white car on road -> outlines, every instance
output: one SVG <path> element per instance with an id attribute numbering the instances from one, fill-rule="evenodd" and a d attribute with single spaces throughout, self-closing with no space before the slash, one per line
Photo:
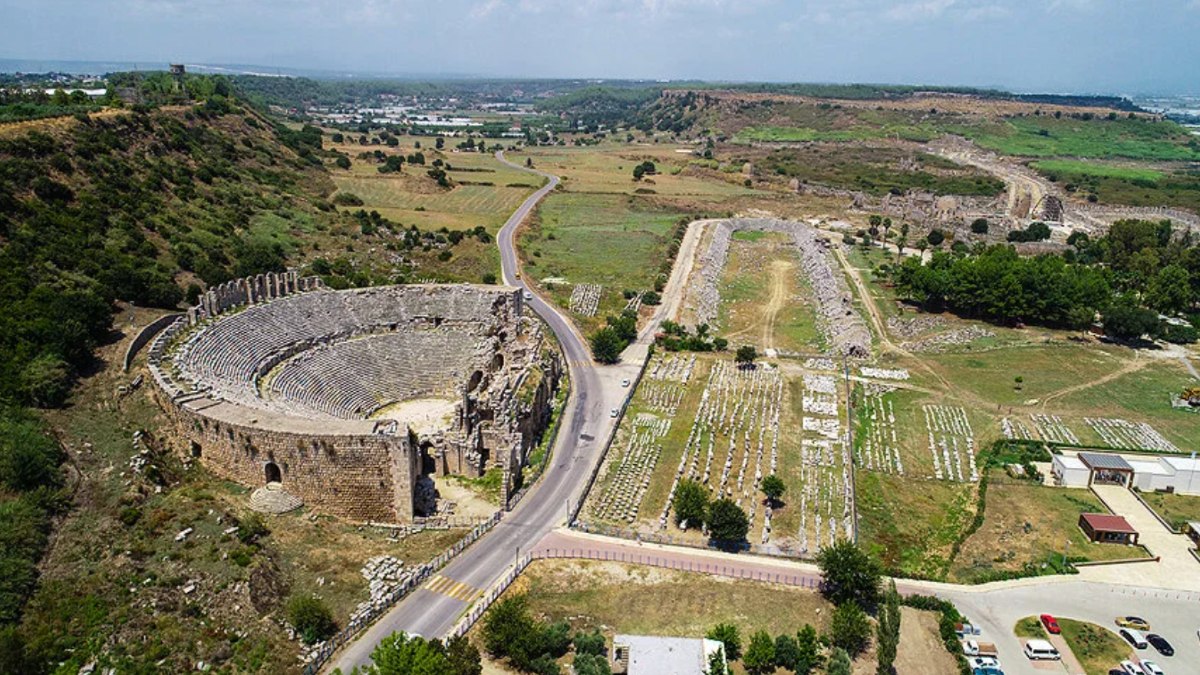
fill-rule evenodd
<path id="1" fill-rule="evenodd" d="M 1155 662 L 1151 661 L 1143 660 L 1140 665 L 1144 675 L 1165 675 L 1164 672 Z"/>

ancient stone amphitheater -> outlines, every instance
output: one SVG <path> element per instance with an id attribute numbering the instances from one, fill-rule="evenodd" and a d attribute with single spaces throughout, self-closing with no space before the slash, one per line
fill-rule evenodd
<path id="1" fill-rule="evenodd" d="M 544 337 L 539 323 L 525 311 L 519 290 L 505 287 L 458 285 L 409 285 L 335 291 L 290 272 L 234 281 L 212 290 L 150 344 L 149 362 L 161 404 L 173 420 L 182 446 L 216 474 L 249 486 L 274 484 L 316 509 L 356 520 L 406 521 L 435 512 L 435 477 L 450 474 L 478 476 L 494 466 L 503 471 L 506 497 L 548 421 L 562 366 L 558 353 Z"/>

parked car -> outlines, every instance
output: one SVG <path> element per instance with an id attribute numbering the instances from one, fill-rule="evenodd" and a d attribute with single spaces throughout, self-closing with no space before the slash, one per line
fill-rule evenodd
<path id="1" fill-rule="evenodd" d="M 1150 626 L 1148 622 L 1141 618 L 1136 616 L 1126 616 L 1124 617 L 1117 617 L 1116 621 L 1116 625 L 1123 628 L 1129 628 L 1141 631 L 1150 631 Z"/>
<path id="2" fill-rule="evenodd" d="M 1118 631 L 1118 634 L 1130 644 L 1137 649 L 1145 649 L 1149 646 L 1144 636 L 1137 630 L 1129 628 L 1123 628 Z"/>
<path id="3" fill-rule="evenodd" d="M 991 656 L 976 656 L 967 658 L 968 665 L 974 670 L 990 668 L 997 669 L 1001 666 L 999 660 Z"/>
<path id="4" fill-rule="evenodd" d="M 1006 675 L 1003 671 L 997 667 L 982 667 L 972 669 L 972 675 Z"/>
<path id="5" fill-rule="evenodd" d="M 1024 650 L 1026 657 L 1031 660 L 1059 660 L 1061 656 L 1057 649 L 1046 640 L 1034 639 L 1027 641 Z"/>
<path id="6" fill-rule="evenodd" d="M 1146 639 L 1149 644 L 1155 648 L 1158 652 L 1164 656 L 1173 656 L 1175 652 L 1172 645 L 1164 638 L 1160 635 L 1153 633 L 1146 635 Z"/>
<path id="7" fill-rule="evenodd" d="M 1141 668 L 1144 674 L 1145 675 L 1165 675 L 1164 671 L 1153 661 L 1142 660 L 1141 664 Z"/>
<path id="8" fill-rule="evenodd" d="M 979 655 L 979 646 L 977 641 L 973 640 L 964 640 L 962 644 L 963 654 L 968 657 L 977 656 Z"/>
<path id="9" fill-rule="evenodd" d="M 1061 630 L 1055 617 L 1049 614 L 1040 614 L 1040 620 L 1047 632 L 1051 634 L 1060 634 Z"/>
<path id="10" fill-rule="evenodd" d="M 1120 663 L 1121 671 L 1126 675 L 1144 675 L 1141 671 L 1139 667 L 1129 660 L 1125 660 Z"/>
<path id="11" fill-rule="evenodd" d="M 619 416 L 619 409 L 617 408 L 612 408 L 610 411 L 610 417 L 615 418 Z"/>

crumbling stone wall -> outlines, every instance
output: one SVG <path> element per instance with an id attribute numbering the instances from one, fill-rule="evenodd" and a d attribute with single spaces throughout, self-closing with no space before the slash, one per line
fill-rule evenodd
<path id="1" fill-rule="evenodd" d="M 378 432 L 368 427 L 357 433 L 328 434 L 298 433 L 225 419 L 204 408 L 212 403 L 207 398 L 190 401 L 159 401 L 171 418 L 182 450 L 200 460 L 208 470 L 223 478 L 248 486 L 265 485 L 269 464 L 278 469 L 280 482 L 287 492 L 300 498 L 313 509 L 357 521 L 403 522 L 412 520 L 416 514 L 415 486 L 420 475 L 420 455 L 406 436 Z"/>

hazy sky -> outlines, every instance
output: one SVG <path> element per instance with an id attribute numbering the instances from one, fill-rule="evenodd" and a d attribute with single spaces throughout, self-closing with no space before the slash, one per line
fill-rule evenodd
<path id="1" fill-rule="evenodd" d="M 263 66 L 417 74 L 505 76 L 916 83 L 1001 86 L 1017 90 L 1131 93 L 1200 92 L 1200 0 L 0 0 L 0 58 L 258 64 Z"/>

